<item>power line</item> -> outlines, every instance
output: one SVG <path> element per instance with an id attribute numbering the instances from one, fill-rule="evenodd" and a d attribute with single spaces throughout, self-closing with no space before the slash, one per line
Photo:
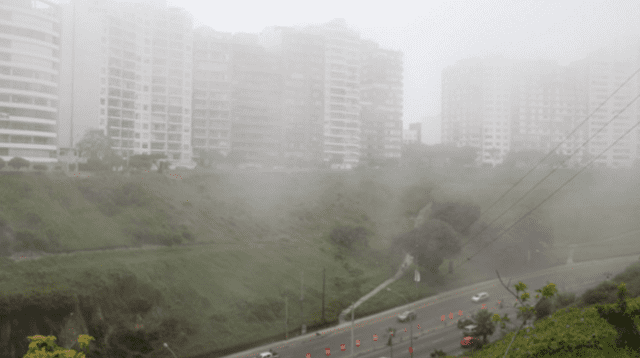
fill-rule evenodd
<path id="1" fill-rule="evenodd" d="M 621 136 L 617 139 L 597 156 L 593 159 L 573 176 L 548 196 L 541 202 L 528 212 L 522 217 L 517 221 L 506 229 L 502 231 L 499 235 L 488 244 L 472 255 L 455 268 L 456 269 L 463 265 L 466 262 L 471 260 L 475 256 L 494 242 L 500 238 L 507 232 L 548 200 L 576 177 L 589 167 L 594 161 L 605 153 L 621 140 L 623 138 L 640 125 L 640 121 L 639 121 L 630 128 Z M 616 118 L 620 114 L 640 97 L 640 93 L 621 111 L 613 117 Z"/>
<path id="2" fill-rule="evenodd" d="M 573 131 L 566 136 L 566 138 L 555 147 L 530 170 L 513 185 L 495 201 L 485 210 L 481 213 L 479 217 L 462 230 L 463 233 L 474 224 L 485 214 L 490 210 L 501 200 L 518 185 L 530 174 L 555 152 L 569 138 L 593 116 L 596 112 L 637 74 L 640 72 L 640 68 L 639 68 L 628 78 L 607 98 L 590 114 L 578 125 L 574 129 Z M 498 219 L 493 221 L 474 236 L 474 238 L 485 230 Z"/>
<path id="3" fill-rule="evenodd" d="M 469 239 L 462 247 L 464 247 L 469 244 L 490 226 L 507 213 L 535 189 L 550 176 L 558 170 L 557 166 L 549 173 L 545 177 L 540 180 L 531 188 L 519 199 L 506 209 L 503 213 L 496 218 L 479 232 Z M 603 126 L 582 144 L 578 149 L 580 149 L 586 145 L 602 131 L 610 124 L 632 104 L 635 100 L 635 99 L 626 106 L 614 116 Z M 566 158 L 561 164 L 563 164 L 576 154 L 578 153 L 577 149 L 573 154 Z"/>

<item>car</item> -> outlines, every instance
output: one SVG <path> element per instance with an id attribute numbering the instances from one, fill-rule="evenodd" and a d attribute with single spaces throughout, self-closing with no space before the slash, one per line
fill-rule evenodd
<path id="1" fill-rule="evenodd" d="M 264 352 L 259 354 L 258 357 L 259 358 L 279 358 L 279 354 L 272 351 L 267 351 L 269 352 Z"/>
<path id="2" fill-rule="evenodd" d="M 479 302 L 487 300 L 489 298 L 489 294 L 485 292 L 482 292 L 477 294 L 472 297 L 472 301 L 477 302 Z"/>
<path id="3" fill-rule="evenodd" d="M 478 348 L 482 346 L 480 339 L 476 337 L 470 336 L 465 336 L 461 341 L 461 346 L 462 348 L 469 349 Z"/>
<path id="4" fill-rule="evenodd" d="M 400 323 L 401 322 L 409 321 L 417 319 L 416 318 L 416 313 L 413 311 L 406 311 L 396 317 Z"/>
<path id="5" fill-rule="evenodd" d="M 468 325 L 464 327 L 463 334 L 464 334 L 466 338 L 466 336 L 472 336 L 474 335 L 474 331 L 477 327 L 477 325 Z"/>

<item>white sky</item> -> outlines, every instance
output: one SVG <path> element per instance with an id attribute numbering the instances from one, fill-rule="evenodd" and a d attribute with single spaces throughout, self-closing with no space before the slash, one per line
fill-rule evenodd
<path id="1" fill-rule="evenodd" d="M 405 62 L 404 123 L 417 122 L 422 116 L 440 114 L 440 76 L 442 69 L 460 59 L 473 56 L 500 55 L 509 58 L 533 58 L 556 59 L 562 64 L 579 59 L 618 36 L 640 33 L 640 0 L 551 1 L 547 0 L 493 0 L 433 1 L 397 0 L 384 2 L 353 0 L 332 0 L 310 1 L 299 0 L 241 1 L 168 0 L 169 5 L 182 7 L 192 13 L 197 24 L 206 24 L 219 31 L 232 32 L 259 32 L 268 26 L 278 25 L 283 26 L 322 23 L 335 18 L 342 18 L 364 38 L 375 40 L 383 47 L 404 51 Z M 440 123 L 429 123 L 426 131 L 433 133 L 427 141 L 432 142 L 439 140 Z"/>

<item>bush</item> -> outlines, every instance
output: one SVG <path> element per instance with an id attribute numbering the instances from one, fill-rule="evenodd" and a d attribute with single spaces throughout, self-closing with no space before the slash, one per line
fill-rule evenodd
<path id="1" fill-rule="evenodd" d="M 535 307 L 535 320 L 539 320 L 546 317 L 550 315 L 554 312 L 554 305 L 550 298 L 543 297 L 538 301 L 534 307 Z"/>
<path id="2" fill-rule="evenodd" d="M 586 291 L 581 298 L 581 304 L 585 306 L 597 304 L 605 304 L 614 303 L 616 299 L 615 294 L 617 290 L 616 284 L 610 281 L 604 281 L 594 288 Z"/>
<path id="3" fill-rule="evenodd" d="M 17 170 L 19 170 L 23 167 L 29 167 L 30 163 L 30 162 L 23 158 L 19 157 L 14 157 L 9 161 L 8 165 L 13 168 Z"/>
<path id="4" fill-rule="evenodd" d="M 15 251 L 30 251 L 30 250 L 47 252 L 49 249 L 49 245 L 46 240 L 42 239 L 35 233 L 31 231 L 27 230 L 21 230 L 17 231 L 15 235 L 16 241 L 14 248 Z"/>
<path id="5" fill-rule="evenodd" d="M 333 243 L 351 250 L 359 246 L 368 246 L 368 237 L 370 233 L 367 229 L 361 226 L 354 227 L 346 225 L 339 225 L 333 229 L 330 235 L 330 239 Z"/>
<path id="6" fill-rule="evenodd" d="M 569 292 L 565 292 L 563 293 L 559 293 L 556 298 L 556 302 L 555 305 L 556 309 L 559 309 L 564 308 L 572 304 L 576 301 L 576 297 L 575 293 Z"/>
<path id="7" fill-rule="evenodd" d="M 84 358 L 86 354 L 72 350 L 68 350 L 54 343 L 58 339 L 54 336 L 49 336 L 45 337 L 40 335 L 30 336 L 28 338 L 31 342 L 28 352 L 22 358 L 54 358 L 71 357 Z M 91 341 L 96 339 L 87 335 L 80 335 L 78 338 L 77 343 L 80 349 L 86 351 Z"/>
<path id="8" fill-rule="evenodd" d="M 48 169 L 48 167 L 46 165 L 42 164 L 35 164 L 33 167 L 34 170 L 43 171 L 49 170 Z"/>
<path id="9" fill-rule="evenodd" d="M 2 169 L 6 164 L 6 163 L 1 157 L 0 159 L 0 169 Z"/>

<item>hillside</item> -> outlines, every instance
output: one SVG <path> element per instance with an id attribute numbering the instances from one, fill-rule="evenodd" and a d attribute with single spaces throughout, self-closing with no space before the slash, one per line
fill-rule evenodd
<path id="1" fill-rule="evenodd" d="M 54 173 L 6 173 L 0 174 L 0 255 L 14 258 L 39 250 L 39 260 L 1 260 L 0 283 L 2 306 L 9 319 L 0 322 L 5 332 L 12 332 L 0 338 L 0 356 L 13 357 L 11 342 L 19 342 L 37 327 L 54 334 L 83 331 L 112 342 L 114 346 L 135 338 L 149 344 L 164 339 L 186 356 L 215 351 L 222 354 L 284 337 L 285 296 L 289 303 L 289 328 L 292 335 L 300 332 L 300 281 L 304 272 L 304 321 L 310 329 L 334 322 L 341 310 L 395 273 L 401 261 L 387 253 L 391 239 L 412 228 L 412 216 L 430 201 L 473 201 L 486 208 L 509 187 L 514 178 L 483 172 L 424 172 L 392 170 L 384 171 L 273 173 L 247 172 L 205 173 L 196 172 L 138 173 L 129 177 L 113 173 L 90 175 L 86 178 L 68 177 Z M 602 219 L 620 203 L 629 217 L 639 213 L 632 184 L 616 185 L 612 178 L 594 179 L 559 196 L 545 215 L 552 218 L 557 243 L 582 242 L 587 239 L 571 233 L 562 220 L 576 213 L 566 209 L 573 206 L 582 208 L 580 219 L 604 232 L 620 231 L 620 221 Z M 370 231 L 369 250 L 353 256 L 329 243 L 328 234 L 337 224 L 364 227 Z M 448 278 L 447 285 L 482 279 L 484 261 L 501 254 L 489 251 Z M 322 320 L 322 270 L 326 268 L 325 324 Z M 462 250 L 461 259 L 481 247 L 473 243 Z M 440 287 L 425 285 L 421 297 L 436 293 Z M 605 209 L 588 210 L 584 203 L 600 201 Z M 31 306 L 34 313 L 24 320 L 18 310 Z M 74 337 L 65 333 L 59 342 L 69 344 Z M 374 313 L 384 307 L 370 307 L 359 314 Z M 399 297 L 384 302 L 386 306 L 402 303 Z M 628 255 L 638 241 L 631 241 L 624 249 Z M 631 190 L 626 196 L 608 188 Z M 566 252 L 559 252 L 556 260 L 566 260 Z M 544 187 L 537 194 L 550 193 L 552 187 Z M 605 256 L 612 253 L 598 251 L 589 254 Z"/>

